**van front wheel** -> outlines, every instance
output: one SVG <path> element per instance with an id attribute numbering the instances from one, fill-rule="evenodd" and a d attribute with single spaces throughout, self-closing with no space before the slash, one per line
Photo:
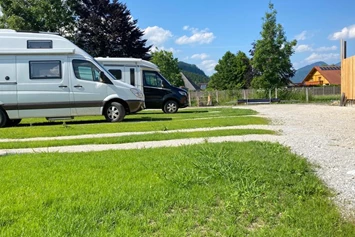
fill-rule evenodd
<path id="1" fill-rule="evenodd" d="M 107 121 L 112 122 L 119 122 L 123 120 L 125 116 L 125 110 L 123 106 L 120 103 L 116 102 L 111 102 L 106 108 L 104 114 L 105 117 Z"/>
<path id="2" fill-rule="evenodd" d="M 172 100 L 167 100 L 169 101 L 166 101 L 163 108 L 163 112 L 166 113 L 176 113 L 178 110 L 178 105 L 176 101 Z"/>
<path id="3" fill-rule="evenodd" d="M 6 113 L 0 108 L 0 128 L 3 127 L 5 127 L 6 126 L 8 122 L 8 118 Z"/>

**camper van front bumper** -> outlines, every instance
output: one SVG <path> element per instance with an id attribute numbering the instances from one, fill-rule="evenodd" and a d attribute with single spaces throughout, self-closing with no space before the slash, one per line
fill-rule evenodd
<path id="1" fill-rule="evenodd" d="M 130 112 L 131 113 L 135 113 L 140 111 L 144 109 L 145 109 L 145 105 L 144 101 L 138 100 L 130 100 L 126 101 L 128 105 Z"/>

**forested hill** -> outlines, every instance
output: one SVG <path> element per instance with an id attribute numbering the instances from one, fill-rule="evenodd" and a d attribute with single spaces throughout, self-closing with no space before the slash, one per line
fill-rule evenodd
<path id="1" fill-rule="evenodd" d="M 195 65 L 194 64 L 190 64 L 180 61 L 178 62 L 178 66 L 182 73 L 196 84 L 204 83 L 208 83 L 210 79 L 204 72 Z"/>

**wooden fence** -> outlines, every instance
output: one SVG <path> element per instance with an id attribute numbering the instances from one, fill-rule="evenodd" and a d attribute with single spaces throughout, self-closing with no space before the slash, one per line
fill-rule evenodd
<path id="1" fill-rule="evenodd" d="M 342 60 L 341 65 L 341 94 L 345 96 L 345 100 L 355 100 L 355 56 L 353 56 Z"/>

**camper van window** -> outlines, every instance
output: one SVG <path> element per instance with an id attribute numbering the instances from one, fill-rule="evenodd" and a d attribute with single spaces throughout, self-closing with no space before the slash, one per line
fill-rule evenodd
<path id="1" fill-rule="evenodd" d="M 110 69 L 109 72 L 114 75 L 114 76 L 117 80 L 121 80 L 122 78 L 122 71 L 120 70 Z"/>
<path id="2" fill-rule="evenodd" d="M 29 63 L 30 75 L 30 79 L 60 79 L 62 78 L 61 65 L 61 61 L 55 60 L 52 61 L 30 61 Z"/>
<path id="3" fill-rule="evenodd" d="M 136 69 L 132 68 L 130 70 L 130 84 L 133 86 L 135 86 L 135 70 Z"/>
<path id="4" fill-rule="evenodd" d="M 83 60 L 73 60 L 73 67 L 76 78 L 83 80 L 92 81 L 99 81 L 100 79 L 100 70 L 95 67 L 91 62 Z"/>
<path id="5" fill-rule="evenodd" d="M 156 72 L 144 71 L 144 85 L 154 87 L 162 87 L 162 79 L 161 79 L 159 74 Z"/>
<path id="6" fill-rule="evenodd" d="M 30 49 L 49 49 L 53 48 L 53 45 L 52 40 L 28 40 L 27 43 L 27 48 Z"/>

